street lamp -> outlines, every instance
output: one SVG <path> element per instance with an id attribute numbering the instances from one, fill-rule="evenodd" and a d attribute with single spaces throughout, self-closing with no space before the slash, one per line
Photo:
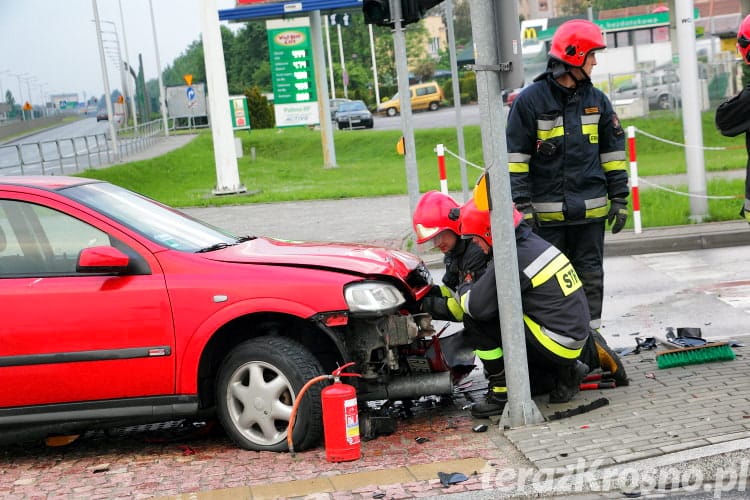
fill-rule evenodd
<path id="1" fill-rule="evenodd" d="M 32 121 L 33 120 L 35 119 L 34 115 L 31 90 L 30 86 L 30 82 L 36 80 L 36 77 L 32 76 L 31 76 L 24 78 L 26 82 L 28 98 L 28 101 L 31 107 L 30 113 Z"/>
<path id="2" fill-rule="evenodd" d="M 125 55 L 125 59 L 127 67 L 125 68 L 128 73 L 130 73 L 130 62 L 125 26 L 121 0 L 118 0 L 118 2 L 120 13 L 120 22 L 122 27 L 123 41 L 123 46 Z M 131 97 L 131 110 L 133 118 L 134 129 L 138 134 L 138 124 L 136 104 L 136 96 L 137 92 L 135 89 L 135 81 L 132 93 L 128 83 L 128 93 Z"/>
<path id="3" fill-rule="evenodd" d="M 22 113 L 22 121 L 26 120 L 25 112 L 23 108 L 24 104 L 22 91 L 21 78 L 28 76 L 28 72 L 23 74 L 9 74 L 12 76 L 16 76 L 18 83 L 18 89 L 19 91 L 18 98 Z"/>

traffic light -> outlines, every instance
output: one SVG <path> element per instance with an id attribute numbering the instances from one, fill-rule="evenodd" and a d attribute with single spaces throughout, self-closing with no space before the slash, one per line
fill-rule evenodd
<path id="1" fill-rule="evenodd" d="M 406 25 L 420 21 L 424 16 L 427 10 L 442 2 L 444 0 L 401 0 L 402 12 L 402 25 Z"/>
<path id="2" fill-rule="evenodd" d="M 374 24 L 380 26 L 384 26 L 393 27 L 393 23 L 391 19 L 389 0 L 364 0 L 363 5 L 363 12 L 366 24 Z"/>
<path id="3" fill-rule="evenodd" d="M 366 23 L 381 26 L 394 27 L 394 23 L 391 18 L 390 5 L 389 0 L 364 0 L 363 5 L 363 11 Z M 443 1 L 444 0 L 400 0 L 402 13 L 402 26 L 417 22 L 424 17 L 425 12 Z"/>

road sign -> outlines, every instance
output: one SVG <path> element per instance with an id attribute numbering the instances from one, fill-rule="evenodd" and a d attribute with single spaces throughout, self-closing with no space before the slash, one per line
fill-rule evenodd
<path id="1" fill-rule="evenodd" d="M 183 77 L 184 80 L 188 86 L 192 86 L 193 76 L 192 74 L 187 74 L 183 75 Z"/>
<path id="2" fill-rule="evenodd" d="M 329 24 L 332 26 L 339 25 L 346 27 L 349 27 L 351 24 L 351 15 L 347 12 L 342 13 L 333 13 L 328 15 Z"/>
<path id="3" fill-rule="evenodd" d="M 192 86 L 188 86 L 186 90 L 186 94 L 188 102 L 188 107 L 190 108 L 194 107 L 194 106 L 196 102 L 196 93 L 193 87 Z"/>
<path id="4" fill-rule="evenodd" d="M 23 110 L 26 111 L 31 111 L 33 108 L 31 104 L 30 104 L 27 100 L 23 106 Z"/>

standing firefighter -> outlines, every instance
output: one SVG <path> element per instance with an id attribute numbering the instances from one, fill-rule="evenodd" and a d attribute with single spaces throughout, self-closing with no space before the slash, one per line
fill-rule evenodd
<path id="1" fill-rule="evenodd" d="M 578 361 L 589 338 L 589 313 L 585 295 L 575 270 L 564 254 L 537 235 L 522 220 L 522 215 L 514 208 L 513 213 L 528 363 L 532 393 L 550 392 L 550 403 L 567 402 L 578 393 L 580 381 L 588 371 L 588 366 Z M 477 281 L 461 284 L 459 290 L 464 316 L 465 335 L 482 360 L 489 385 L 487 400 L 472 406 L 472 416 L 485 417 L 502 413 L 507 400 L 507 388 L 501 335 L 499 327 L 499 312 L 494 264 L 489 265 L 486 272 Z M 478 209 L 471 199 L 460 208 L 461 237 L 470 238 L 489 254 L 493 251 L 489 211 Z"/>
<path id="2" fill-rule="evenodd" d="M 600 29 L 589 21 L 576 19 L 563 23 L 553 35 L 546 71 L 535 79 L 534 83 L 520 93 L 511 107 L 507 129 L 507 142 L 512 195 L 513 201 L 537 234 L 554 245 L 569 257 L 583 284 L 590 311 L 592 329 L 600 329 L 603 297 L 603 256 L 605 221 L 610 224 L 613 234 L 621 231 L 628 217 L 627 198 L 629 193 L 626 163 L 624 132 L 607 96 L 591 84 L 590 75 L 596 62 L 596 51 L 606 48 Z"/>
<path id="3" fill-rule="evenodd" d="M 735 96 L 719 105 L 716 111 L 715 120 L 716 126 L 723 135 L 733 137 L 745 132 L 746 148 L 748 152 L 748 158 L 745 185 L 745 200 L 739 214 L 750 223 L 750 85 L 748 85 Z M 737 47 L 744 63 L 750 65 L 750 14 L 740 24 L 737 35 Z"/>

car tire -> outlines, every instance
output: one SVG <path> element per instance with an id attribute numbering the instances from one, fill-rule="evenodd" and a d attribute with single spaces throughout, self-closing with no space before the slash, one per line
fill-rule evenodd
<path id="1" fill-rule="evenodd" d="M 439 103 L 435 102 L 431 102 L 429 105 L 429 109 L 430 111 L 434 111 L 438 110 L 439 106 Z"/>
<path id="2" fill-rule="evenodd" d="M 388 108 L 386 111 L 387 116 L 392 117 L 396 115 L 397 114 L 397 110 L 394 108 Z"/>
<path id="3" fill-rule="evenodd" d="M 338 129 L 340 130 L 344 130 L 346 127 L 345 123 L 341 122 L 338 122 Z"/>
<path id="4" fill-rule="evenodd" d="M 288 338 L 264 336 L 241 343 L 231 351 L 221 364 L 217 380 L 216 401 L 218 418 L 228 436 L 241 448 L 254 451 L 287 451 L 287 429 L 296 395 L 308 381 L 322 374 L 322 369 L 316 358 L 301 344 Z M 322 435 L 321 384 L 313 384 L 306 392 L 298 407 L 293 434 L 294 448 L 299 451 L 317 445 Z"/>
<path id="5" fill-rule="evenodd" d="M 374 121 L 371 121 L 367 123 L 366 126 L 367 129 L 372 129 L 374 126 Z"/>
<path id="6" fill-rule="evenodd" d="M 666 110 L 673 109 L 673 100 L 671 96 L 667 94 L 664 94 L 659 96 L 657 103 L 659 109 Z"/>

